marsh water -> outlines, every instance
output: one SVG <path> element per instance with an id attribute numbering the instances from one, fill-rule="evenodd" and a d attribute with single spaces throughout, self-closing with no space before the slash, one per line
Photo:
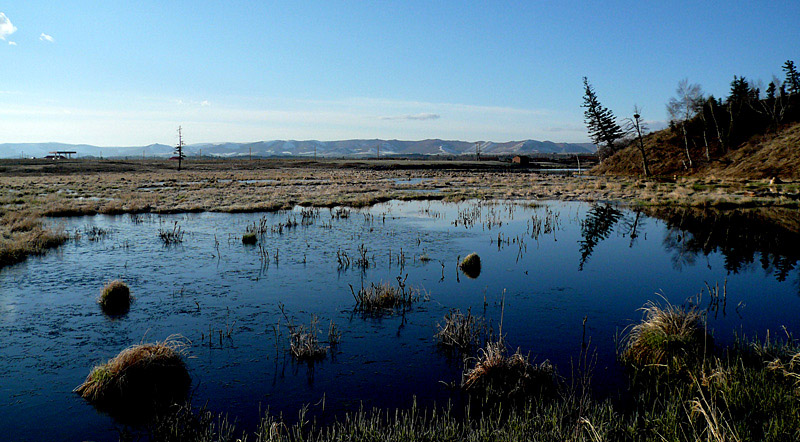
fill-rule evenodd
<path id="1" fill-rule="evenodd" d="M 80 235 L 57 250 L 0 271 L 0 432 L 5 440 L 117 440 L 121 425 L 71 392 L 94 367 L 134 344 L 161 340 L 177 334 L 192 342 L 184 354 L 193 380 L 192 403 L 227 415 L 243 429 L 252 429 L 265 411 L 293 420 L 303 405 L 319 420 L 333 419 L 361 407 L 400 407 L 452 403 L 464 399 L 450 386 L 460 381 L 463 359 L 438 349 L 434 335 L 445 314 L 455 308 L 481 316 L 498 332 L 501 321 L 506 341 L 536 361 L 549 360 L 567 377 L 585 339 L 598 356 L 593 379 L 599 395 L 612 396 L 625 387 L 623 371 L 616 359 L 616 336 L 641 318 L 640 308 L 649 300 L 697 305 L 706 312 L 709 328 L 718 344 L 731 343 L 737 334 L 751 337 L 798 332 L 800 309 L 800 241 L 792 212 L 785 218 L 744 211 L 729 213 L 685 209 L 637 211 L 602 203 L 500 201 L 448 203 L 392 201 L 365 209 L 301 209 L 272 213 L 91 216 L 50 220 Z M 379 282 L 398 284 L 398 277 L 423 294 L 407 311 L 368 316 L 357 312 L 351 289 Z M 316 316 L 323 341 L 332 320 L 341 332 L 341 341 L 320 363 L 295 362 L 288 352 L 288 322 L 309 325 Z M 115 279 L 127 281 L 136 299 L 128 314 L 113 318 L 104 315 L 95 301 L 105 283 Z M 474 251 L 483 259 L 479 277 L 470 279 L 458 270 L 458 259 Z M 184 235 L 181 243 L 165 245 L 158 233 L 179 228 Z M 263 231 L 256 246 L 242 245 L 241 234 L 254 227 Z"/>

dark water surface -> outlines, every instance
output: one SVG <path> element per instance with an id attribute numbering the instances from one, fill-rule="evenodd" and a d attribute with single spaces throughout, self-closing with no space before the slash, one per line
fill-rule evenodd
<path id="1" fill-rule="evenodd" d="M 797 332 L 800 302 L 797 264 L 800 242 L 791 221 L 778 222 L 750 213 L 725 214 L 689 210 L 636 212 L 606 204 L 501 202 L 481 203 L 473 201 L 455 204 L 435 202 L 390 202 L 362 210 L 323 209 L 304 225 L 299 208 L 292 212 L 240 214 L 205 213 L 180 215 L 98 216 L 57 220 L 82 237 L 49 254 L 0 271 L 0 432 L 5 440 L 116 440 L 120 426 L 72 392 L 95 364 L 103 363 L 128 346 L 179 334 L 191 341 L 186 360 L 193 379 L 193 404 L 228 413 L 243 428 L 252 429 L 265 409 L 292 419 L 304 404 L 322 420 L 362 406 L 403 407 L 460 400 L 446 384 L 459 380 L 464 363 L 439 351 L 433 336 L 442 317 L 453 307 L 485 316 L 497 330 L 504 298 L 503 330 L 508 343 L 539 361 L 550 359 L 565 376 L 581 347 L 583 317 L 588 316 L 586 333 L 599 356 L 594 378 L 600 394 L 610 394 L 625 383 L 615 357 L 615 335 L 642 317 L 638 309 L 649 300 L 698 303 L 705 309 L 710 299 L 705 285 L 727 284 L 727 297 L 707 314 L 716 342 L 731 343 L 735 333 L 763 337 L 767 330 Z M 408 274 L 407 284 L 425 291 L 427 297 L 404 315 L 369 317 L 356 313 L 349 285 L 391 282 Z M 319 318 L 323 339 L 331 319 L 342 330 L 342 342 L 324 361 L 312 365 L 294 362 L 287 352 L 288 330 L 279 303 L 295 323 L 309 324 L 313 314 Z M 119 277 L 129 284 L 136 300 L 127 316 L 111 319 L 102 313 L 95 301 L 105 283 Z M 475 251 L 482 257 L 482 273 L 472 280 L 457 271 L 457 259 Z M 247 227 L 262 220 L 267 229 L 258 246 L 243 246 L 240 239 Z M 172 229 L 176 222 L 184 234 L 183 243 L 166 247 L 159 237 L 159 229 Z M 355 266 L 362 244 L 367 250 L 369 269 Z M 352 265 L 340 268 L 336 252 L 348 254 Z M 298 226 L 278 228 L 292 218 Z M 108 234 L 94 236 L 91 229 L 101 228 Z"/>

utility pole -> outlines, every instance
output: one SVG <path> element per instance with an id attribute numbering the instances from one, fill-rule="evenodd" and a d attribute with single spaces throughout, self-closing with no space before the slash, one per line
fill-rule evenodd
<path id="1" fill-rule="evenodd" d="M 179 140 L 178 144 L 176 147 L 175 151 L 177 155 L 178 161 L 178 169 L 180 172 L 181 168 L 182 160 L 185 156 L 183 152 L 183 148 L 185 145 L 182 139 L 182 129 L 180 125 L 178 129 Z"/>
<path id="2" fill-rule="evenodd" d="M 480 142 L 476 142 L 475 146 L 476 148 L 476 161 L 480 161 Z"/>
<path id="3" fill-rule="evenodd" d="M 250 146 L 249 149 L 249 161 L 253 160 L 252 159 L 252 146 Z"/>
<path id="4" fill-rule="evenodd" d="M 376 146 L 377 150 L 377 159 L 380 159 L 380 144 L 379 144 Z"/>

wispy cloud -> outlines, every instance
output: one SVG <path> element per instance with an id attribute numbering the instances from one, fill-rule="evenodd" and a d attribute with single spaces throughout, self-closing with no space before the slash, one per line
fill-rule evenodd
<path id="1" fill-rule="evenodd" d="M 52 43 L 56 42 L 55 41 L 55 39 L 51 36 L 47 34 L 43 33 L 41 33 L 41 34 L 39 37 L 40 41 L 46 41 Z"/>
<path id="2" fill-rule="evenodd" d="M 13 46 L 17 46 L 17 43 L 13 41 L 9 41 L 8 44 L 9 45 Z"/>
<path id="3" fill-rule="evenodd" d="M 11 22 L 10 20 L 4 13 L 0 12 L 0 39 L 5 40 L 9 36 L 14 33 L 17 29 Z"/>
<path id="4" fill-rule="evenodd" d="M 556 133 L 563 132 L 576 132 L 580 131 L 585 130 L 585 127 L 580 125 L 574 124 L 565 124 L 567 125 L 552 126 L 544 128 L 545 131 L 550 132 Z"/>
<path id="5" fill-rule="evenodd" d="M 411 114 L 391 116 L 382 116 L 378 119 L 385 120 L 415 120 L 419 121 L 424 120 L 435 120 L 441 117 L 439 114 L 431 113 L 421 113 L 417 114 Z"/>
<path id="6" fill-rule="evenodd" d="M 207 100 L 198 101 L 189 99 L 190 100 L 186 100 L 179 98 L 167 100 L 171 103 L 180 107 L 190 108 L 197 107 L 207 107 L 211 106 L 211 102 Z"/>

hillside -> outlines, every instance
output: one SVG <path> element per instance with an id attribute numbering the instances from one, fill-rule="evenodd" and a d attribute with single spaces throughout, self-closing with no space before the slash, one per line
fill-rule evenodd
<path id="1" fill-rule="evenodd" d="M 704 147 L 693 145 L 690 151 L 696 166 L 690 171 L 684 166 L 685 156 L 680 132 L 668 128 L 651 134 L 643 138 L 651 173 L 656 176 L 709 176 L 748 179 L 758 179 L 778 177 L 784 180 L 800 180 L 800 121 L 780 127 L 776 132 L 755 135 L 745 142 L 723 153 L 718 145 L 710 145 L 711 161 L 706 160 Z M 591 171 L 596 174 L 609 175 L 638 176 L 642 174 L 642 163 L 640 151 L 633 145 L 629 145 L 605 160 Z"/>
<path id="2" fill-rule="evenodd" d="M 439 155 L 474 155 L 476 148 L 476 142 L 433 139 L 414 141 L 367 139 L 326 141 L 309 140 L 305 141 L 285 140 L 262 141 L 249 143 L 199 143 L 186 146 L 185 154 L 192 156 L 199 155 L 227 158 L 255 156 L 260 157 L 310 157 L 345 158 L 376 157 L 380 149 L 380 156 Z M 174 147 L 161 144 L 135 147 L 102 147 L 87 145 L 75 145 L 56 143 L 28 143 L 12 144 L 0 144 L 0 158 L 42 157 L 53 151 L 75 151 L 78 158 L 89 157 L 122 158 L 126 157 L 147 158 L 158 157 L 165 158 L 173 155 Z M 520 154 L 557 154 L 594 153 L 594 146 L 587 143 L 557 143 L 549 141 L 524 140 L 499 143 L 488 141 L 479 142 L 481 152 L 485 155 Z"/>

